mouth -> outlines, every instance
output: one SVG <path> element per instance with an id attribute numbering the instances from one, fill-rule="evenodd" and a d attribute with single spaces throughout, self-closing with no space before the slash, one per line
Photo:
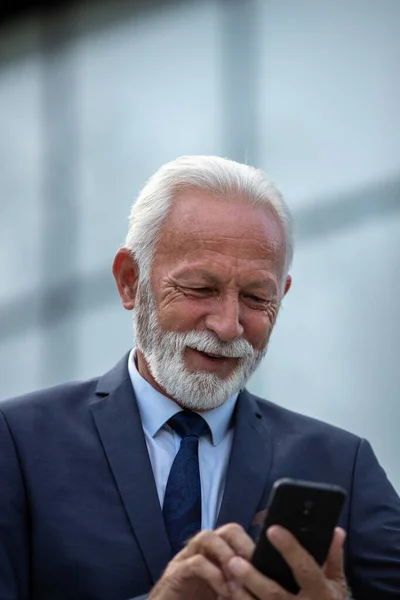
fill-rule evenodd
<path id="1" fill-rule="evenodd" d="M 221 360 L 229 358 L 229 357 L 224 356 L 211 353 L 204 352 L 199 350 L 195 350 L 195 351 L 204 356 L 210 359 L 215 360 Z"/>
<path id="2" fill-rule="evenodd" d="M 190 369 L 196 371 L 217 372 L 221 375 L 229 375 L 236 366 L 239 359 L 234 357 L 229 357 L 212 353 L 204 352 L 193 348 L 187 347 L 186 351 L 187 363 Z"/>

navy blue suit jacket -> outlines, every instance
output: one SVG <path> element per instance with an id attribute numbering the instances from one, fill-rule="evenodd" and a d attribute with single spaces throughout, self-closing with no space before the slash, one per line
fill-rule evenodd
<path id="1" fill-rule="evenodd" d="M 140 419 L 127 369 L 127 356 L 114 369 L 100 379 L 64 385 L 0 403 L 0 600 L 124 600 L 146 593 L 157 580 L 170 558 L 170 551 Z M 235 521 L 254 534 L 252 523 L 255 514 L 265 508 L 273 482 L 280 477 L 292 477 L 341 485 L 349 493 L 340 524 L 348 531 L 345 560 L 347 576 L 356 600 L 392 600 L 400 598 L 400 501 L 366 441 L 344 431 L 284 409 L 242 391 L 236 407 L 234 437 L 224 496 L 217 525 Z"/>

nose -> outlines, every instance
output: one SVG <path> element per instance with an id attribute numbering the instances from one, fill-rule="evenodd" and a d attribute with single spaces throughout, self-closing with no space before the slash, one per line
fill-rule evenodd
<path id="1" fill-rule="evenodd" d="M 243 335 L 244 329 L 240 321 L 240 307 L 238 298 L 230 297 L 223 298 L 219 297 L 216 301 L 212 311 L 206 316 L 205 325 L 207 329 L 215 333 L 222 342 L 230 342 L 239 338 Z"/>

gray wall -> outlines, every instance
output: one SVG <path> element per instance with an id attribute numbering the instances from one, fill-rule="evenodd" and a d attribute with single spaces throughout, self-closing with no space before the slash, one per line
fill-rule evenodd
<path id="1" fill-rule="evenodd" d="M 400 472 L 396 463 L 398 453 L 400 328 L 397 305 L 400 289 L 400 79 L 398 68 L 400 53 L 400 4 L 395 0 L 330 0 L 234 1 L 88 3 L 45 18 L 35 15 L 0 31 L 0 280 L 0 398 L 59 382 L 99 374 L 111 366 L 132 343 L 131 316 L 120 307 L 109 270 L 114 252 L 125 236 L 130 205 L 146 178 L 162 163 L 184 153 L 215 153 L 250 162 L 267 170 L 280 185 L 295 215 L 297 234 L 292 290 L 284 302 L 267 360 L 252 379 L 250 389 L 279 403 L 344 427 L 370 439 L 389 475 L 400 490 Z"/>

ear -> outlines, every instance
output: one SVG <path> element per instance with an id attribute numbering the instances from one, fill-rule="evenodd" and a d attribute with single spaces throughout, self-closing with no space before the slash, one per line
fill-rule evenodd
<path id="1" fill-rule="evenodd" d="M 292 282 L 292 278 L 289 274 L 286 279 L 286 283 L 285 284 L 283 296 L 285 296 L 291 287 Z"/>
<path id="2" fill-rule="evenodd" d="M 131 310 L 134 308 L 139 278 L 139 269 L 136 261 L 127 248 L 120 248 L 117 252 L 113 261 L 112 270 L 116 283 L 118 291 L 122 304 L 126 310 Z"/>

